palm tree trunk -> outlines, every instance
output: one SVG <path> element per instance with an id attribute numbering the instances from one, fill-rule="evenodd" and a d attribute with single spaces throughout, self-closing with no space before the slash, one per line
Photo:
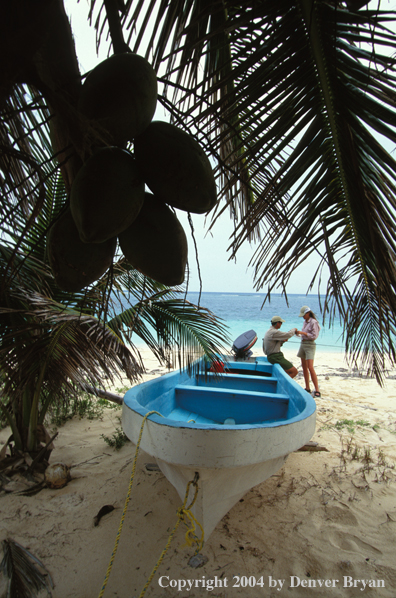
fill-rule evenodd
<path id="1" fill-rule="evenodd" d="M 0 409 L 5 416 L 8 423 L 11 428 L 12 433 L 16 450 L 23 451 L 23 445 L 22 438 L 19 432 L 17 424 L 15 419 L 9 412 L 5 405 L 0 401 Z"/>

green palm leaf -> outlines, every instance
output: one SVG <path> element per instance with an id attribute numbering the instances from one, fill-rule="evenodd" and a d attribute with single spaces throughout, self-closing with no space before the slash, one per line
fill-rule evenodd
<path id="1" fill-rule="evenodd" d="M 236 226 L 230 243 L 231 257 L 245 243 L 254 240 L 259 246 L 252 258 L 256 289 L 286 289 L 292 273 L 313 253 L 319 257 L 309 288 L 327 276 L 325 315 L 331 319 L 339 312 L 344 321 L 345 347 L 352 359 L 362 356 L 368 371 L 381 379 L 381 354 L 394 358 L 395 300 L 395 161 L 390 153 L 396 138 L 394 114 L 396 69 L 391 54 L 395 46 L 394 11 L 368 10 L 365 2 L 334 3 L 323 0 L 264 0 L 242 3 L 231 0 L 177 0 L 116 3 L 120 7 L 108 15 L 103 1 L 91 0 L 89 17 L 96 27 L 98 44 L 110 34 L 115 50 L 124 49 L 123 40 L 152 59 L 163 87 L 159 99 L 179 126 L 191 131 L 215 160 L 220 199 L 214 218 L 223 218 L 228 208 Z M 10 172 L 1 182 L 4 198 L 1 207 L 2 226 L 9 231 L 10 213 L 15 212 L 19 228 L 24 234 L 44 205 L 43 188 L 54 165 L 39 153 L 48 136 L 41 125 L 49 114 L 47 106 L 33 90 L 27 95 L 17 86 L 1 116 L 2 172 Z M 61 98 L 64 103 L 68 90 L 72 102 L 63 115 L 72 134 L 63 136 L 73 146 L 68 155 L 77 160 L 85 155 L 85 136 L 75 136 L 73 117 L 79 82 L 72 85 L 65 68 Z M 109 307 L 109 279 L 105 279 L 88 292 L 74 299 L 74 305 L 94 314 L 96 300 L 102 292 L 103 315 Z M 145 300 L 147 280 L 136 286 L 134 301 Z M 70 71 L 75 79 L 76 67 L 70 46 L 60 58 L 69 57 Z M 126 280 L 135 276 L 121 262 L 119 275 Z M 66 174 L 73 174 L 74 163 L 65 165 Z M 50 98 L 54 99 L 53 82 L 49 80 Z"/>
<path id="2" fill-rule="evenodd" d="M 257 289 L 285 289 L 292 274 L 311 254 L 318 254 L 318 266 L 309 288 L 329 271 L 325 304 L 330 320 L 338 311 L 344 320 L 345 346 L 352 360 L 362 356 L 367 370 L 381 380 L 384 363 L 378 356 L 385 354 L 394 360 L 395 298 L 395 180 L 396 164 L 384 141 L 394 143 L 396 138 L 394 113 L 396 69 L 390 50 L 395 47 L 395 12 L 360 10 L 329 2 L 311 0 L 240 3 L 230 1 L 206 3 L 193 0 L 181 4 L 174 0 L 166 11 L 158 1 L 157 36 L 151 38 L 149 45 L 158 66 L 163 60 L 167 65 L 167 86 L 174 84 L 175 98 L 185 119 L 202 138 L 209 139 L 224 179 L 236 181 L 238 176 L 230 164 L 242 161 L 249 176 L 247 183 L 255 198 L 253 205 L 246 202 L 244 194 L 229 196 L 227 202 L 236 221 L 236 232 L 230 247 L 233 256 L 245 242 L 255 239 L 259 245 L 251 261 Z M 239 137 L 239 153 L 228 145 L 229 160 L 221 153 L 224 139 L 235 135 L 236 130 Z M 219 44 L 217 53 L 213 50 L 223 28 L 228 38 Z M 226 25 L 220 23 L 219 14 L 225 14 Z M 216 217 L 223 216 L 224 207 L 219 207 Z"/>
<path id="3" fill-rule="evenodd" d="M 2 223 L 3 238 L 0 243 L 0 368 L 4 385 L 0 407 L 12 429 L 16 450 L 35 451 L 38 443 L 36 433 L 51 403 L 63 400 L 64 395 L 88 386 L 97 387 L 103 385 L 105 380 L 112 382 L 123 373 L 132 382 L 137 382 L 144 371 L 142 357 L 131 336 L 132 329 L 162 362 L 169 363 L 171 357 L 178 358 L 180 365 L 191 363 L 199 350 L 210 356 L 217 350 L 216 343 L 221 340 L 214 316 L 183 301 L 170 299 L 178 292 L 145 277 L 130 266 L 123 258 L 118 260 L 100 281 L 78 293 L 62 292 L 56 285 L 49 267 L 46 252 L 46 237 L 52 223 L 62 211 L 67 202 L 66 188 L 52 153 L 46 111 L 41 97 L 33 92 L 27 100 L 19 87 L 10 102 L 16 104 L 11 121 L 5 113 L 2 129 L 8 139 L 20 140 L 24 136 L 29 137 L 28 166 L 23 161 L 12 163 L 9 179 L 3 179 L 4 200 L 1 204 L 4 216 Z M 31 165 L 38 165 L 37 185 L 33 190 L 29 181 Z M 170 347 L 176 341 L 177 348 Z"/>
<path id="4" fill-rule="evenodd" d="M 137 303 L 112 319 L 107 323 L 118 335 L 133 339 L 131 332 L 146 343 L 158 358 L 174 365 L 177 363 L 179 367 L 190 366 L 196 358 L 204 353 L 210 360 L 214 359 L 218 352 L 224 352 L 231 343 L 226 326 L 207 309 L 195 305 L 183 298 L 172 297 L 168 298 L 164 297 L 164 292 Z M 173 295 L 174 291 L 168 291 L 167 295 Z M 123 332 L 126 326 L 127 333 Z"/>
<path id="5" fill-rule="evenodd" d="M 4 573 L 5 577 L 8 581 L 7 597 L 12 598 L 35 598 L 41 590 L 45 590 L 48 596 L 52 596 L 50 589 L 54 587 L 51 577 L 41 561 L 33 555 L 27 549 L 11 539 L 7 539 L 2 542 L 3 552 L 3 558 L 0 564 L 0 570 Z"/>

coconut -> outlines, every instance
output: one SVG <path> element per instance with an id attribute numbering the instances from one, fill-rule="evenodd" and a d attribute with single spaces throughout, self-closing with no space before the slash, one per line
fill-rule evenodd
<path id="1" fill-rule="evenodd" d="M 71 479 L 70 467 L 63 463 L 56 463 L 49 465 L 45 472 L 45 482 L 47 486 L 52 489 L 59 489 L 67 485 L 67 484 Z"/>
<path id="2" fill-rule="evenodd" d="M 132 266 L 147 276 L 163 284 L 170 286 L 181 284 L 184 280 L 188 249 L 186 236 L 182 226 L 173 211 L 165 204 L 151 194 L 146 193 L 146 199 L 138 216 L 131 226 L 119 236 L 119 241 L 122 252 Z"/>
<path id="3" fill-rule="evenodd" d="M 77 292 L 99 279 L 112 264 L 117 242 L 116 237 L 100 244 L 91 244 L 83 243 L 80 239 L 78 231 L 69 208 L 63 215 L 51 226 L 47 239 L 47 253 L 49 261 L 56 283 L 62 290 L 70 292 Z"/>
<path id="4" fill-rule="evenodd" d="M 131 140 L 144 131 L 151 121 L 155 112 L 157 97 L 157 81 L 155 71 L 146 59 L 136 54 L 130 53 L 114 55 L 99 64 L 90 72 L 82 86 L 78 107 L 81 113 L 90 119 L 96 121 L 102 129 L 108 132 L 110 144 L 123 146 L 126 140 Z"/>
<path id="5" fill-rule="evenodd" d="M 143 205 L 145 185 L 139 175 L 136 163 L 131 153 L 116 147 L 110 147 L 101 149 L 91 156 L 79 171 L 72 184 L 70 198 L 70 208 L 81 239 L 84 243 L 102 243 L 116 236 L 128 227 L 135 219 Z"/>
<path id="6" fill-rule="evenodd" d="M 158 121 L 153 121 L 144 132 L 135 141 L 135 157 L 143 179 L 155 196 L 170 205 L 185 211 L 196 213 L 206 213 L 213 208 L 217 200 L 215 180 L 210 162 L 203 150 L 198 143 L 192 136 L 169 123 Z"/>

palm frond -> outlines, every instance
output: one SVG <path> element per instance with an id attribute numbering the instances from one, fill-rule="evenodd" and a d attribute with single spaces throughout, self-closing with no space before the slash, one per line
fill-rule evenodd
<path id="1" fill-rule="evenodd" d="M 237 193 L 226 201 L 231 207 L 236 229 L 230 246 L 231 256 L 236 254 L 241 245 L 253 239 L 259 244 L 252 261 L 257 289 L 285 290 L 292 274 L 312 254 L 317 254 L 319 264 L 309 288 L 329 271 L 329 282 L 326 288 L 326 317 L 340 313 L 344 319 L 345 345 L 351 358 L 356 359 L 361 355 L 369 371 L 381 379 L 380 354 L 387 354 L 394 361 L 395 295 L 395 183 L 396 162 L 385 145 L 396 141 L 396 129 L 394 116 L 396 71 L 391 51 L 396 44 L 394 11 L 357 9 L 353 5 L 311 0 L 240 3 L 225 0 L 208 3 L 191 0 L 181 6 L 174 0 L 166 12 L 158 2 L 156 30 L 148 45 L 158 65 L 166 63 L 166 86 L 174 85 L 174 101 L 187 123 L 212 141 L 206 146 L 216 158 L 225 180 L 237 175 L 237 168 L 232 171 L 229 164 L 243 163 L 249 176 L 247 182 L 256 200 L 248 205 Z M 239 135 L 239 145 L 228 146 L 229 158 L 220 160 L 223 140 Z M 223 53 L 214 51 L 222 27 L 228 34 L 218 47 Z M 218 207 L 215 219 L 224 215 L 224 205 Z"/>
<path id="2" fill-rule="evenodd" d="M 142 362 L 133 356 L 120 338 L 114 331 L 94 317 L 66 307 L 38 293 L 20 289 L 11 294 L 13 301 L 13 307 L 0 309 L 0 315 L 2 322 L 2 345 L 0 351 L 0 361 L 6 374 L 4 390 L 4 395 L 20 396 L 26 388 L 35 388 L 40 371 L 44 363 L 46 367 L 45 387 L 47 392 L 56 393 L 59 388 L 67 388 L 73 392 L 73 385 L 83 385 L 87 382 L 95 386 L 104 376 L 112 380 L 123 371 L 133 381 L 137 381 L 144 370 Z"/>
<path id="3" fill-rule="evenodd" d="M 52 149 L 49 142 L 48 125 L 50 114 L 40 94 L 33 88 L 28 86 L 16 85 L 0 113 L 0 170 L 1 174 L 0 185 L 2 195 L 0 228 L 9 227 L 11 221 L 10 214 L 19 222 L 27 220 L 32 214 L 38 214 L 44 202 L 45 194 L 45 183 L 50 175 L 54 172 L 54 163 L 47 158 L 52 156 Z"/>
<path id="4" fill-rule="evenodd" d="M 171 362 L 174 366 L 177 361 L 179 367 L 189 367 L 198 356 L 204 354 L 211 360 L 215 358 L 216 354 L 226 352 L 231 343 L 226 325 L 217 317 L 206 308 L 196 306 L 185 299 L 176 297 L 164 298 L 164 293 L 152 296 L 148 299 L 137 302 L 134 306 L 124 310 L 107 323 L 116 333 L 132 339 L 134 334 L 150 348 L 160 361 Z M 175 294 L 170 289 L 167 294 Z"/>
<path id="5" fill-rule="evenodd" d="M 338 11 L 336 15 L 331 5 L 324 4 L 315 13 L 315 36 L 309 30 L 308 15 L 301 20 L 306 29 L 306 45 L 300 43 L 300 51 L 310 52 L 314 58 L 311 62 L 312 81 L 301 79 L 301 93 L 309 89 L 305 102 L 305 112 L 308 118 L 303 136 L 276 175 L 280 187 L 291 194 L 288 209 L 288 224 L 273 233 L 265 227 L 266 208 L 259 200 L 251 211 L 249 226 L 262 228 L 261 236 L 263 240 L 252 262 L 255 268 L 257 288 L 279 284 L 284 287 L 295 268 L 314 251 L 322 249 L 321 261 L 328 265 L 331 274 L 326 294 L 340 305 L 345 319 L 346 348 L 354 359 L 362 355 L 369 372 L 381 379 L 383 369 L 378 358 L 378 354 L 387 354 L 394 360 L 395 294 L 396 273 L 394 264 L 395 246 L 395 161 L 373 135 L 374 129 L 394 141 L 396 132 L 393 115 L 395 71 L 393 58 L 377 53 L 373 59 L 377 68 L 381 68 L 380 78 L 372 75 L 373 65 L 355 44 L 356 40 L 368 43 L 370 23 L 376 19 L 375 42 L 387 44 L 396 37 L 383 26 L 390 17 L 366 12 L 362 15 Z M 237 245 L 247 237 L 242 225 Z M 292 87 L 298 89 L 298 80 L 290 74 Z M 284 111 L 294 104 L 288 99 L 285 105 L 279 105 Z M 277 133 L 274 129 L 272 141 L 277 142 Z M 279 116 L 279 125 L 285 120 Z"/>
<path id="6" fill-rule="evenodd" d="M 3 553 L 3 558 L 0 564 L 0 568 L 8 582 L 7 596 L 10 598 L 35 598 L 41 590 L 45 590 L 48 596 L 52 596 L 51 590 L 54 586 L 50 575 L 41 561 L 25 548 L 18 543 L 10 539 L 7 539 L 2 541 Z"/>
<path id="7" fill-rule="evenodd" d="M 215 162 L 220 201 L 214 213 L 212 222 L 230 212 L 235 228 L 229 247 L 233 256 L 244 243 L 254 240 L 259 246 L 252 260 L 257 290 L 285 289 L 295 269 L 313 254 L 318 254 L 318 265 L 308 290 L 329 275 L 325 301 L 326 318 L 339 313 L 344 320 L 345 346 L 353 360 L 361 355 L 369 371 L 381 378 L 379 354 L 385 353 L 394 361 L 395 295 L 395 161 L 386 145 L 395 143 L 396 129 L 394 117 L 396 70 L 393 54 L 395 11 L 369 10 L 364 2 L 265 0 L 241 3 L 234 0 L 152 0 L 144 3 L 91 1 L 88 17 L 97 29 L 97 44 L 110 37 L 114 51 L 124 51 L 126 42 L 133 51 L 143 51 L 156 67 L 162 88 L 159 98 L 174 122 L 194 135 Z M 48 105 L 34 89 L 15 87 L 1 115 L 0 143 L 5 149 L 5 161 L 0 165 L 1 183 L 8 201 L 0 203 L 3 233 L 10 229 L 10 214 L 15 212 L 19 231 L 26 232 L 43 208 L 43 189 L 54 163 L 40 154 L 41 139 L 48 138 L 43 125 L 58 109 L 65 125 L 59 153 L 67 189 L 74 171 L 85 154 L 86 130 L 76 114 L 76 100 L 81 82 L 61 9 L 56 20 L 68 42 L 64 54 L 52 35 L 45 49 Z M 102 313 L 107 312 L 113 273 L 73 301 L 89 313 L 99 292 L 107 288 Z M 54 90 L 52 46 L 64 67 L 68 58 L 71 67 L 63 72 L 59 98 Z M 121 264 L 123 280 L 136 276 Z M 138 283 L 135 287 L 145 300 L 145 290 Z"/>

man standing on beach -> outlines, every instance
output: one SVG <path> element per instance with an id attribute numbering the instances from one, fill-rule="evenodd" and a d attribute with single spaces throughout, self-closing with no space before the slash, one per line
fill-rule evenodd
<path id="1" fill-rule="evenodd" d="M 285 321 L 279 316 L 274 316 L 271 320 L 271 328 L 266 333 L 263 340 L 263 350 L 267 357 L 268 361 L 272 364 L 278 363 L 292 379 L 297 375 L 298 371 L 291 362 L 286 359 L 280 350 L 283 343 L 296 334 L 298 328 L 294 328 L 287 332 L 282 332 L 280 329 L 282 325 Z"/>

